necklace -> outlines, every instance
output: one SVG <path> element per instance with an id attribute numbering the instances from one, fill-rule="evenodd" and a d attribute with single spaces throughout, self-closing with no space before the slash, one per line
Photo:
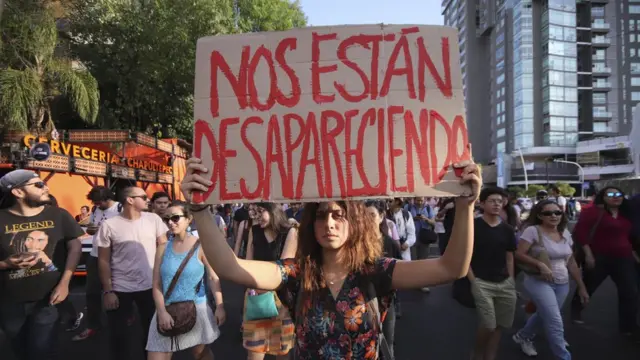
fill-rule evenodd
<path id="1" fill-rule="evenodd" d="M 335 285 L 336 281 L 338 281 L 344 279 L 346 276 L 346 274 L 341 274 L 338 276 L 334 276 L 330 278 L 329 277 L 325 275 L 325 278 L 329 284 L 330 285 Z"/>

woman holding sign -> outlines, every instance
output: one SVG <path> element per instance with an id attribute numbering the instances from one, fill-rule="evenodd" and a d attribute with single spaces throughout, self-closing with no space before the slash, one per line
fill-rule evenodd
<path id="1" fill-rule="evenodd" d="M 477 198 L 481 183 L 478 169 L 475 164 L 467 164 L 462 171 L 461 182 L 471 187 L 473 195 L 456 199 L 455 225 L 446 252 L 439 258 L 414 261 L 402 261 L 383 257 L 378 227 L 361 201 L 335 201 L 306 204 L 300 227 L 296 257 L 273 262 L 238 259 L 228 245 L 225 238 L 215 227 L 210 213 L 202 210 L 207 206 L 192 204 L 192 210 L 199 229 L 204 251 L 215 272 L 221 277 L 253 289 L 274 290 L 293 316 L 296 326 L 295 359 L 327 359 L 346 358 L 391 360 L 393 356 L 381 330 L 381 325 L 396 289 L 415 289 L 449 282 L 467 275 L 473 247 L 473 206 Z M 212 183 L 206 179 L 208 171 L 196 157 L 187 162 L 189 168 L 180 188 L 187 199 L 191 199 L 193 192 L 206 191 Z"/>

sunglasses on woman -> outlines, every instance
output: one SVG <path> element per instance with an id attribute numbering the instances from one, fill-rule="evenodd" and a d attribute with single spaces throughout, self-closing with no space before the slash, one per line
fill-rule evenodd
<path id="1" fill-rule="evenodd" d="M 606 195 L 607 197 L 614 198 L 618 198 L 623 197 L 623 194 L 620 192 L 607 192 Z"/>
<path id="2" fill-rule="evenodd" d="M 545 211 L 541 212 L 541 215 L 544 216 L 551 216 L 553 215 L 558 216 L 562 216 L 563 214 L 563 212 L 558 210 L 556 211 Z"/>
<path id="3" fill-rule="evenodd" d="M 182 214 L 175 214 L 177 215 L 173 215 L 166 217 L 164 217 L 163 220 L 166 223 L 172 222 L 174 223 L 178 223 L 181 218 L 186 216 Z"/>

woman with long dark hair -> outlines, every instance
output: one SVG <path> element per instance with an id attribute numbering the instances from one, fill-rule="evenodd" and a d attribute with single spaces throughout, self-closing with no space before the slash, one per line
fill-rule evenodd
<path id="1" fill-rule="evenodd" d="M 396 225 L 385 217 L 386 211 L 386 203 L 382 201 L 367 201 L 365 204 L 367 211 L 373 219 L 375 223 L 379 224 L 380 238 L 383 248 L 383 256 L 397 259 L 401 259 L 399 238 L 397 232 L 395 232 L 396 239 L 392 239 L 393 231 L 390 225 L 395 226 Z M 382 325 L 385 338 L 389 345 L 391 352 L 394 353 L 395 337 L 396 309 L 397 298 L 393 297 Z"/>
<path id="2" fill-rule="evenodd" d="M 623 191 L 615 186 L 608 186 L 596 194 L 593 206 L 582 211 L 574 230 L 574 239 L 579 245 L 579 251 L 584 255 L 578 260 L 583 266 L 583 279 L 589 295 L 593 294 L 607 277 L 611 277 L 617 288 L 618 300 L 619 329 L 621 333 L 630 335 L 638 333 L 637 315 L 638 311 L 638 299 L 637 276 L 631 236 L 632 226 L 630 208 Z M 581 315 L 583 305 L 577 293 L 572 302 L 572 320 L 577 323 L 583 323 Z"/>
<path id="3" fill-rule="evenodd" d="M 246 255 L 246 260 L 275 261 L 282 258 L 294 257 L 297 249 L 297 229 L 291 226 L 283 210 L 278 204 L 262 202 L 255 204 L 253 210 L 255 214 L 253 220 L 254 225 L 249 228 Z M 248 319 L 251 305 L 247 297 L 261 295 L 269 291 L 253 286 L 248 286 L 245 296 L 245 304 L 242 328 L 243 328 L 243 345 L 248 351 L 248 360 L 262 360 L 266 354 L 278 356 L 278 359 L 288 359 L 288 353 L 293 346 L 291 339 L 293 334 L 293 327 L 290 314 L 286 307 L 281 305 L 281 301 L 275 293 L 272 295 L 278 310 L 278 316 L 274 319 Z M 272 340 L 277 335 L 281 341 Z"/>
<path id="4" fill-rule="evenodd" d="M 248 219 L 240 222 L 237 227 L 237 231 L 235 235 L 234 253 L 240 258 L 246 258 L 247 245 L 248 243 L 249 229 L 253 226 L 257 216 L 255 209 L 255 205 L 252 204 L 248 206 Z"/>
<path id="5" fill-rule="evenodd" d="M 514 206 L 510 200 L 509 194 L 506 191 L 503 196 L 504 201 L 503 202 L 503 207 L 501 211 L 500 215 L 503 221 L 510 225 L 517 232 L 520 227 L 521 223 L 518 213 L 514 207 Z"/>
<path id="6" fill-rule="evenodd" d="M 463 169 L 460 182 L 470 187 L 470 196 L 456 198 L 456 222 L 447 251 L 439 258 L 410 261 L 404 261 L 383 257 L 379 228 L 371 216 L 367 216 L 363 201 L 331 201 L 305 204 L 299 232 L 298 248 L 294 257 L 273 262 L 238 259 L 227 244 L 222 234 L 216 230 L 209 213 L 201 210 L 205 205 L 193 204 L 194 217 L 198 223 L 203 246 L 208 259 L 220 277 L 251 288 L 272 291 L 276 290 L 294 317 L 295 325 L 295 354 L 297 359 L 332 358 L 379 359 L 379 351 L 385 355 L 390 353 L 381 325 L 396 289 L 414 289 L 451 282 L 468 274 L 473 246 L 473 205 L 477 199 L 481 182 L 478 169 L 473 163 Z M 206 167 L 196 157 L 187 160 L 187 173 L 180 188 L 189 200 L 195 191 L 206 192 L 212 184 Z"/>
<path id="7" fill-rule="evenodd" d="M 570 290 L 570 277 L 576 281 L 578 289 L 576 293 L 584 304 L 588 302 L 589 296 L 582 280 L 581 274 L 573 255 L 572 247 L 573 241 L 570 232 L 566 229 L 567 219 L 564 212 L 554 200 L 543 200 L 534 206 L 522 232 L 515 256 L 520 263 L 529 265 L 530 270 L 525 272 L 523 284 L 531 300 L 535 304 L 537 311 L 528 320 L 525 326 L 513 336 L 513 340 L 520 345 L 523 352 L 529 356 L 536 356 L 537 352 L 533 343 L 539 325 L 543 325 L 552 352 L 557 359 L 564 360 L 571 360 L 571 355 L 566 347 L 561 309 Z M 548 258 L 548 262 L 540 260 L 542 251 Z"/>

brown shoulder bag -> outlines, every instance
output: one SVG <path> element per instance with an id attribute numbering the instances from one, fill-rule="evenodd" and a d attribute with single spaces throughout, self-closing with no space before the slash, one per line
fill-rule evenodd
<path id="1" fill-rule="evenodd" d="M 166 306 L 166 310 L 172 318 L 174 322 L 174 326 L 168 330 L 161 329 L 158 322 L 157 327 L 159 334 L 168 337 L 175 337 L 187 333 L 192 330 L 196 322 L 197 315 L 195 302 L 191 300 L 172 303 Z M 165 299 L 168 299 L 171 295 L 181 274 L 189 261 L 196 251 L 200 242 L 196 240 L 196 242 L 185 257 L 175 274 L 165 294 Z M 199 292 L 202 282 L 201 280 L 195 288 L 196 295 Z"/>

